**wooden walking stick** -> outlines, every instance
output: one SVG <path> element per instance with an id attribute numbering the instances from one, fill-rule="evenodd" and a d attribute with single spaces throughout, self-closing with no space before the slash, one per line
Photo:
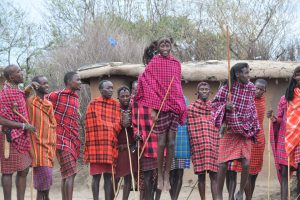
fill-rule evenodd
<path id="1" fill-rule="evenodd" d="M 160 113 L 165 102 L 171 88 L 171 86 L 174 80 L 174 75 L 171 80 L 166 93 L 164 97 L 159 110 L 156 116 L 156 119 L 158 119 Z M 155 120 L 146 139 L 143 146 L 142 151 L 141 151 L 139 159 L 140 159 L 143 154 L 144 151 L 147 143 L 151 135 L 156 124 L 156 120 Z"/>
<path id="2" fill-rule="evenodd" d="M 136 199 L 135 192 L 135 183 L 133 171 L 132 165 L 131 154 L 129 143 L 127 128 L 125 128 L 125 129 L 127 144 L 129 159 L 130 169 L 132 181 L 133 190 L 134 194 L 134 200 Z"/>
<path id="3" fill-rule="evenodd" d="M 17 111 L 17 107 L 18 107 L 17 103 L 14 103 L 12 107 L 12 111 L 22 119 L 25 123 L 29 124 L 28 120 L 21 114 Z M 33 197 L 33 169 L 32 167 L 32 171 L 31 176 L 32 174 L 31 186 L 30 190 L 31 196 L 31 200 L 35 199 Z M 32 143 L 32 140 L 31 141 Z"/>
<path id="4" fill-rule="evenodd" d="M 114 197 L 116 194 L 115 181 L 114 170 L 113 163 L 111 164 L 112 178 L 113 187 Z"/>
<path id="5" fill-rule="evenodd" d="M 120 180 L 120 181 L 118 185 L 118 186 L 114 199 L 115 200 L 117 199 L 120 189 L 122 183 L 124 178 L 122 176 Z"/>
<path id="6" fill-rule="evenodd" d="M 291 200 L 291 191 L 290 176 L 290 155 L 288 155 L 288 200 Z"/>
<path id="7" fill-rule="evenodd" d="M 270 173 L 271 167 L 271 154 L 270 150 L 271 146 L 270 136 L 271 132 L 272 120 L 271 120 L 273 116 L 273 113 L 270 119 L 269 117 L 269 129 L 268 144 L 268 200 L 270 200 L 270 179 L 271 171 Z"/>
<path id="8" fill-rule="evenodd" d="M 137 143 L 137 147 L 138 161 L 137 159 L 138 165 L 138 176 L 137 183 L 138 195 L 138 199 L 140 199 L 140 158 L 139 160 L 140 154 L 140 142 L 138 139 Z M 139 108 L 138 110 L 137 125 L 138 133 L 140 136 L 139 117 Z"/>
<path id="9" fill-rule="evenodd" d="M 9 158 L 10 152 L 10 144 L 7 140 L 7 137 L 5 133 L 4 136 L 5 137 L 4 140 L 4 158 L 7 159 Z M 4 131 L 2 130 L 2 126 L 0 124 L 0 132 Z"/>
<path id="10" fill-rule="evenodd" d="M 227 65 L 228 71 L 228 100 L 231 101 L 231 84 L 230 69 L 230 37 L 229 28 L 227 24 L 226 28 L 227 32 L 227 59 L 228 63 L 227 61 L 228 67 Z"/>

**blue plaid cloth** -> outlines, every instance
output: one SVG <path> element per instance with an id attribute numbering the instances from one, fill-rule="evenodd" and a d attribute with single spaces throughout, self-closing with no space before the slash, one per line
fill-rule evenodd
<path id="1" fill-rule="evenodd" d="M 189 136 L 186 123 L 182 126 L 178 125 L 178 130 L 176 136 L 175 153 L 175 158 L 190 158 L 190 145 Z M 188 105 L 188 101 L 186 97 L 184 97 L 185 99 L 186 105 Z"/>

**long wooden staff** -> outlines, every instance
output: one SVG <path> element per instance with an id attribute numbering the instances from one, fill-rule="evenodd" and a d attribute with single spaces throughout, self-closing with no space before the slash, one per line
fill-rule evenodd
<path id="1" fill-rule="evenodd" d="M 140 158 L 139 160 L 140 154 L 140 142 L 138 139 L 137 143 L 137 147 L 138 161 L 137 160 L 138 164 L 138 176 L 137 183 L 138 195 L 138 199 L 140 200 Z M 140 135 L 139 119 L 139 110 L 138 108 L 137 124 L 138 134 Z"/>
<path id="2" fill-rule="evenodd" d="M 145 141 L 141 152 L 140 155 L 139 160 L 143 154 L 144 151 L 147 143 L 156 124 L 156 121 L 158 118 L 164 104 L 166 100 L 167 96 L 168 95 L 172 84 L 174 80 L 174 75 L 171 80 L 166 93 L 162 102 L 159 110 L 156 116 L 156 120 L 155 120 L 148 135 Z"/>
<path id="3" fill-rule="evenodd" d="M 114 199 L 115 200 L 117 199 L 120 189 L 122 183 L 124 178 L 122 176 L 119 182 L 118 186 Z"/>
<path id="4" fill-rule="evenodd" d="M 4 158 L 7 159 L 9 158 L 10 152 L 10 144 L 7 140 L 7 138 L 6 134 L 4 134 L 5 138 L 4 139 Z M 2 131 L 2 127 L 0 127 L 0 131 Z"/>
<path id="5" fill-rule="evenodd" d="M 25 123 L 29 124 L 28 120 L 21 114 L 17 111 L 17 106 L 19 106 L 15 103 L 14 102 L 12 109 L 12 111 L 22 119 Z M 33 197 L 33 167 L 32 169 L 32 173 L 31 188 L 30 187 L 31 195 L 31 200 L 35 199 Z"/>
<path id="6" fill-rule="evenodd" d="M 271 167 L 271 149 L 270 151 L 271 147 L 271 139 L 270 141 L 271 137 L 270 139 L 271 132 L 272 120 L 271 120 L 273 117 L 273 113 L 271 117 L 271 118 L 268 119 L 269 125 L 269 129 L 268 144 L 268 200 L 270 200 L 270 179 L 271 171 L 270 173 Z"/>
<path id="7" fill-rule="evenodd" d="M 116 194 L 116 190 L 115 185 L 116 187 L 115 183 L 115 179 L 114 170 L 113 163 L 111 164 L 112 178 L 113 187 L 114 197 Z"/>
<path id="8" fill-rule="evenodd" d="M 228 67 L 227 65 L 228 71 L 228 100 L 231 101 L 231 83 L 230 68 L 230 37 L 229 28 L 227 24 L 226 28 L 227 36 L 227 61 Z"/>
<path id="9" fill-rule="evenodd" d="M 290 155 L 288 155 L 288 200 L 291 200 L 291 191 L 290 176 Z"/>
<path id="10" fill-rule="evenodd" d="M 127 128 L 125 128 L 125 129 L 127 144 L 129 159 L 130 169 L 132 181 L 133 190 L 134 194 L 134 200 L 136 199 L 135 192 L 135 183 L 133 171 L 132 164 L 131 155 L 131 151 L 130 149 L 128 135 Z"/>

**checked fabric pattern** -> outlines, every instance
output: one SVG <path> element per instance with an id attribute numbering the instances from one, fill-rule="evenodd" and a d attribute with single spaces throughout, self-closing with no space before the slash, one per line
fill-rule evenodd
<path id="1" fill-rule="evenodd" d="M 210 101 L 205 102 L 199 99 L 192 103 L 188 108 L 188 119 L 187 123 L 190 136 L 191 149 L 192 159 L 193 164 L 195 173 L 199 173 L 206 170 L 217 172 L 218 170 L 218 150 L 219 138 L 217 129 L 213 125 L 211 111 L 212 109 Z"/>
<path id="2" fill-rule="evenodd" d="M 96 163 L 111 164 L 116 163 L 118 156 L 118 141 L 117 137 L 121 130 L 121 110 L 120 106 L 118 102 L 112 99 L 103 99 L 102 97 L 98 97 L 90 102 L 88 106 L 87 105 L 85 124 L 85 136 L 84 159 L 85 163 Z"/>
<path id="3" fill-rule="evenodd" d="M 79 129 L 77 120 L 79 120 L 79 98 L 76 92 L 69 89 L 65 89 L 50 93 L 46 98 L 51 102 L 52 102 L 54 113 L 56 119 L 57 125 L 56 132 L 57 136 L 56 147 L 61 150 L 65 150 L 71 153 L 76 158 L 78 158 L 80 152 L 80 148 Z"/>

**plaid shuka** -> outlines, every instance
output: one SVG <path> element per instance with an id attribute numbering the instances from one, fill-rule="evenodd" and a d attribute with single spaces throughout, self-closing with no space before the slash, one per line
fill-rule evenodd
<path id="1" fill-rule="evenodd" d="M 214 126 L 212 120 L 212 116 L 211 112 L 212 108 L 211 105 L 211 101 L 205 102 L 199 99 L 192 103 L 188 108 L 188 117 L 187 124 L 190 137 L 192 160 L 193 164 L 195 173 L 199 173 L 206 170 L 217 172 L 218 170 L 218 146 L 219 142 L 218 131 Z"/>
<path id="2" fill-rule="evenodd" d="M 61 178 L 64 179 L 77 173 L 77 160 L 70 152 L 62 150 L 57 149 L 56 151 L 56 155 L 58 162 L 60 166 Z"/>
<path id="3" fill-rule="evenodd" d="M 9 85 L 9 83 L 5 82 L 2 90 L 0 93 L 0 116 L 6 119 L 17 122 L 24 123 L 25 123 L 24 120 L 12 111 L 12 107 L 14 103 L 18 104 L 16 109 L 19 113 L 25 117 L 28 122 L 29 120 L 28 113 L 26 105 L 25 94 L 23 91 L 18 88 L 14 88 Z M 13 129 L 9 129 L 12 131 L 10 132 L 11 138 L 11 145 L 17 150 L 21 153 L 25 153 L 29 151 L 31 146 L 30 143 L 30 134 L 28 131 L 24 131 L 20 128 L 17 128 Z M 3 131 L 7 128 L 3 127 Z"/>
<path id="4" fill-rule="evenodd" d="M 53 167 L 55 155 L 56 147 L 56 121 L 54 116 L 53 107 L 50 101 L 41 98 L 37 96 L 32 96 L 27 99 L 27 103 L 29 114 L 31 120 L 31 124 L 36 128 L 36 133 L 31 135 L 32 146 L 31 150 L 32 164 L 33 167 L 44 166 Z"/>
<path id="5" fill-rule="evenodd" d="M 255 175 L 259 173 L 261 171 L 263 163 L 263 157 L 265 146 L 265 138 L 264 131 L 262 128 L 257 135 L 257 139 L 256 143 L 253 143 L 251 149 L 251 154 L 249 166 L 249 174 L 251 175 Z M 266 103 L 265 96 L 264 96 L 260 98 L 255 98 L 255 103 L 260 126 L 263 127 L 263 123 L 265 115 L 266 105 Z M 240 162 L 236 161 L 235 161 L 230 164 L 229 170 L 240 172 L 242 171 L 242 167 Z"/>
<path id="6" fill-rule="evenodd" d="M 68 89 L 65 89 L 51 93 L 46 97 L 53 105 L 54 112 L 57 123 L 56 133 L 57 135 L 56 148 L 61 150 L 65 150 L 69 152 L 73 155 L 76 160 L 80 153 L 80 147 L 79 128 L 77 120 L 79 120 L 79 98 L 76 92 L 72 90 Z"/>
<path id="7" fill-rule="evenodd" d="M 166 57 L 160 55 L 156 55 L 150 62 L 145 69 L 145 71 L 139 76 L 137 90 L 134 100 L 139 104 L 153 109 L 159 110 L 164 97 L 171 81 L 172 77 L 174 78 L 171 88 L 164 104 L 161 111 L 168 112 L 172 112 L 179 115 L 179 122 L 182 126 L 184 124 L 187 113 L 181 83 L 181 66 L 179 62 L 175 58 L 170 55 Z"/>
<path id="8" fill-rule="evenodd" d="M 231 102 L 233 103 L 234 107 L 233 111 L 225 111 L 227 101 L 228 91 L 228 85 L 225 85 L 220 88 L 212 102 L 213 120 L 216 127 L 219 128 L 221 127 L 222 123 L 226 121 L 226 123 L 233 133 L 237 133 L 247 138 L 255 138 L 260 129 L 259 123 L 257 115 L 254 101 L 255 97 L 255 87 L 253 83 L 249 82 L 247 84 L 243 84 L 236 81 L 232 84 L 231 95 Z"/>
<path id="9" fill-rule="evenodd" d="M 187 126 L 186 121 L 185 124 L 183 126 L 179 125 L 178 126 L 176 135 L 175 150 L 175 158 L 185 158 L 190 159 L 190 147 L 189 134 L 187 128 Z M 185 99 L 186 105 L 188 105 L 188 101 L 186 97 L 184 97 Z"/>
<path id="10" fill-rule="evenodd" d="M 277 109 L 277 118 L 276 122 L 272 123 L 271 127 L 270 128 L 270 138 L 273 154 L 274 156 L 275 166 L 277 170 L 277 176 L 280 183 L 282 179 L 281 173 L 281 169 L 280 165 L 284 165 L 287 166 L 288 164 L 288 156 L 285 149 L 285 141 L 286 125 L 287 115 L 286 117 L 287 111 L 287 106 L 288 104 L 285 98 L 285 96 L 282 96 L 278 104 Z M 297 167 L 293 159 L 291 162 L 292 170 L 295 170 Z"/>
<path id="11" fill-rule="evenodd" d="M 291 155 L 291 157 L 294 157 L 293 152 L 296 146 L 299 145 L 300 139 L 300 122 L 299 118 L 300 114 L 300 89 L 295 87 L 294 92 L 294 98 L 289 102 L 287 110 L 287 120 L 286 127 L 285 144 L 285 148 L 288 155 L 292 154 Z"/>
<path id="12" fill-rule="evenodd" d="M 143 143 L 146 139 L 151 129 L 151 127 L 153 123 L 151 116 L 151 110 L 147 107 L 140 105 L 139 105 L 134 101 L 133 100 L 132 107 L 132 124 L 133 130 L 135 135 L 139 132 L 142 137 L 142 142 L 140 143 L 140 147 L 143 147 L 144 143 Z M 157 158 L 157 135 L 151 133 L 151 135 L 147 143 L 146 144 L 145 149 L 143 155 L 144 157 Z M 138 119 L 138 114 L 139 116 L 139 122 Z M 139 130 L 138 132 L 138 128 L 139 126 Z"/>
<path id="13" fill-rule="evenodd" d="M 84 157 L 84 161 L 87 163 L 115 164 L 117 160 L 118 156 L 118 141 L 117 137 L 121 130 L 121 112 L 120 106 L 118 102 L 112 99 L 103 99 L 102 97 L 98 97 L 90 102 L 87 107 L 86 113 L 85 126 L 85 138 Z"/>

